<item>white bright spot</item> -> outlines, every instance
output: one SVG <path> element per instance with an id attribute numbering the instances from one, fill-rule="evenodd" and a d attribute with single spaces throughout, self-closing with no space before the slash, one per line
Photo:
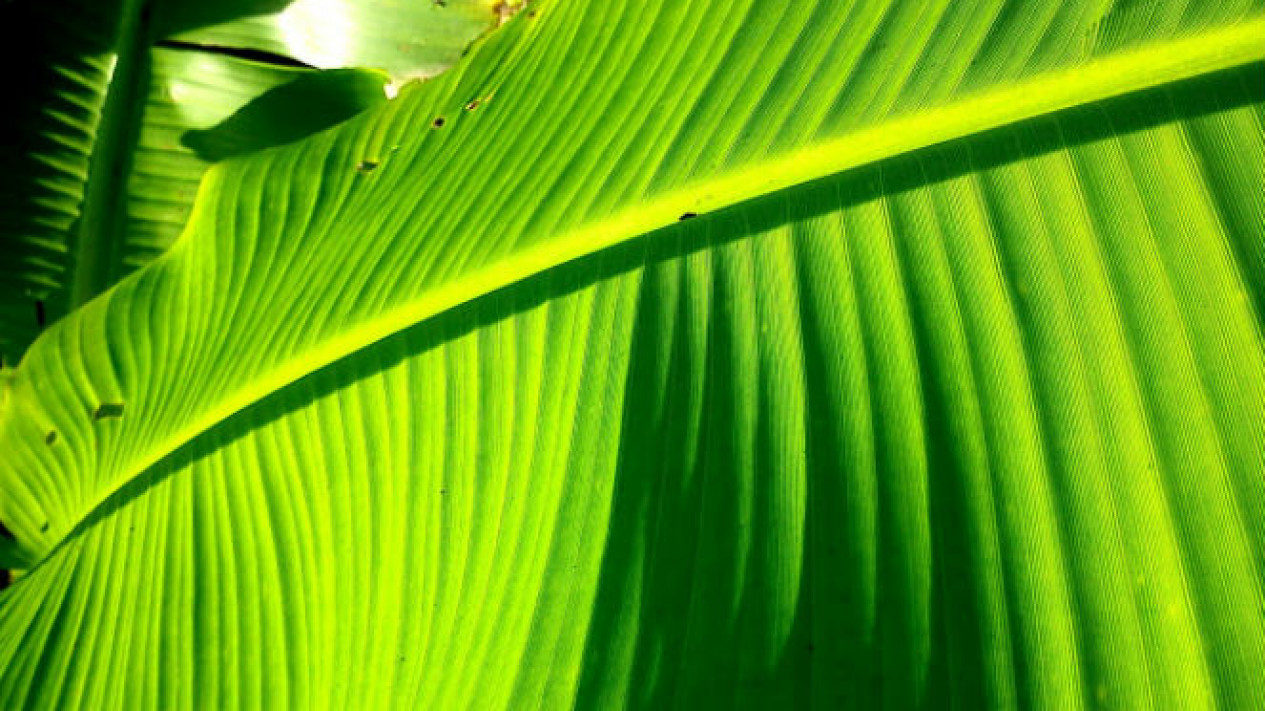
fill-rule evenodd
<path id="1" fill-rule="evenodd" d="M 349 33 L 345 31 L 352 23 L 347 11 L 348 4 L 341 0 L 299 0 L 288 6 L 278 17 L 282 38 L 291 56 L 320 68 L 334 68 L 348 65 L 351 51 Z"/>
<path id="2" fill-rule="evenodd" d="M 386 96 L 388 100 L 395 99 L 398 95 L 400 90 L 401 84 L 399 81 L 392 81 L 385 84 L 383 88 Z"/>

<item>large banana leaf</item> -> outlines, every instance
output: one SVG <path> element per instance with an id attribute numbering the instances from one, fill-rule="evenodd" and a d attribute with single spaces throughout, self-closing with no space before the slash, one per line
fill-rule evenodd
<path id="1" fill-rule="evenodd" d="M 0 705 L 76 708 L 383 707 L 1257 708 L 1265 694 L 1265 173 L 1265 9 L 1260 2 L 553 1 L 520 14 L 449 72 L 329 132 L 212 167 L 181 239 L 165 254 L 41 336 L 0 396 L 0 517 L 10 533 L 3 555 L 29 571 L 0 596 Z"/>

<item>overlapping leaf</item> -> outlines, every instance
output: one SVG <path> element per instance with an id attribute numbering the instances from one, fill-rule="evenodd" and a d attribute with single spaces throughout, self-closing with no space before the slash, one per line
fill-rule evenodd
<path id="1" fill-rule="evenodd" d="M 399 25 L 354 25 L 332 21 L 353 4 L 362 11 L 382 14 L 383 2 L 324 2 L 324 34 L 295 37 L 295 48 L 214 34 L 239 26 L 268 28 L 286 14 L 314 16 L 310 1 L 291 6 L 283 0 L 237 0 L 233 2 L 112 2 L 17 3 L 0 7 L 0 37 L 5 49 L 1 57 L 15 81 L 9 87 L 14 103 L 0 127 L 9 140 L 0 155 L 2 214 L 0 218 L 0 245 L 8 258 L 0 268 L 0 363 L 15 364 L 39 330 L 166 250 L 183 226 L 209 155 L 188 150 L 181 138 L 187 131 L 211 129 L 267 90 L 312 72 L 293 56 L 305 56 L 303 39 L 330 47 L 337 36 L 352 40 L 332 67 L 382 65 L 400 73 L 397 79 L 430 73 L 451 64 L 470 41 L 494 25 L 497 17 L 485 1 L 456 0 L 451 8 L 431 5 L 411 17 L 407 38 L 398 37 Z M 289 108 L 268 114 L 267 123 L 290 127 L 290 140 L 330 125 L 386 98 L 347 87 L 343 79 L 317 74 L 305 96 L 288 95 Z M 175 33 L 211 42 L 213 46 L 182 44 L 155 47 L 154 43 Z M 253 144 L 275 145 L 277 130 L 253 135 Z M 362 84 L 378 80 L 380 73 L 364 73 Z M 214 44 L 220 40 L 240 39 L 241 44 Z"/>

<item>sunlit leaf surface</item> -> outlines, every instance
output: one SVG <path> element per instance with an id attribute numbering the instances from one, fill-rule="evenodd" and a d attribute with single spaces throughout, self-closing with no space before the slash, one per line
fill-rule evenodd
<path id="1" fill-rule="evenodd" d="M 0 551 L 27 572 L 0 596 L 0 706 L 79 708 L 994 708 L 1249 709 L 1265 698 L 1265 296 L 1265 10 L 1260 2 L 553 1 L 531 5 L 448 72 L 327 133 L 215 165 L 204 179 L 184 236 L 166 253 L 45 333 L 13 376 L 0 417 L 0 518 L 12 535 Z"/>

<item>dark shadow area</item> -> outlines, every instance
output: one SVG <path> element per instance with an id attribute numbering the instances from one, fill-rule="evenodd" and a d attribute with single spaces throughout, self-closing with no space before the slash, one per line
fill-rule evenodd
<path id="1" fill-rule="evenodd" d="M 266 92 L 252 100 L 218 125 L 205 129 L 196 129 L 185 132 L 180 142 L 207 162 L 215 162 L 246 153 L 293 142 L 342 122 L 369 108 L 387 102 L 383 88 L 389 78 L 378 72 L 356 69 L 341 69 L 309 73 Z"/>
<path id="2" fill-rule="evenodd" d="M 13 366 L 40 330 L 34 322 L 34 300 L 46 300 L 70 267 L 69 257 L 55 239 L 71 231 L 79 202 L 66 195 L 76 189 L 74 175 L 88 172 L 88 155 L 69 149 L 90 143 L 89 128 L 95 120 L 93 97 L 86 97 L 77 79 L 107 81 L 98 56 L 109 51 L 117 30 L 119 1 L 66 3 L 26 2 L 0 4 L 0 61 L 6 70 L 7 107 L 0 114 L 0 206 L 0 291 L 0 346 L 4 360 Z M 59 298 L 49 299 L 48 320 L 53 322 L 65 312 Z M 58 157 L 50 163 L 45 156 Z M 25 306 L 13 303 L 25 299 Z"/>

